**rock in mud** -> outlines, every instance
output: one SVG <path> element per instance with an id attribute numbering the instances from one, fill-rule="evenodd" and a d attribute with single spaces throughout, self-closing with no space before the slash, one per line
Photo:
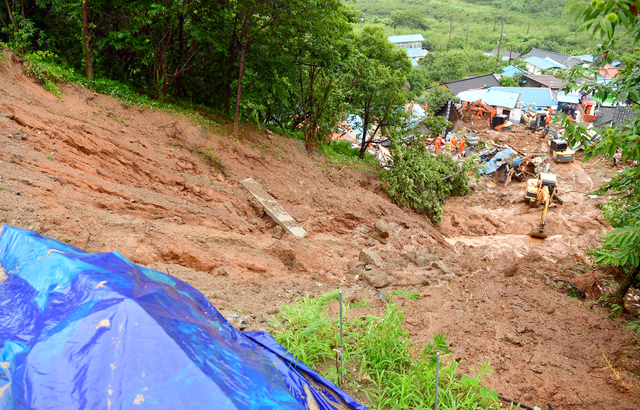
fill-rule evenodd
<path id="1" fill-rule="evenodd" d="M 380 267 L 383 266 L 382 260 L 379 257 L 379 256 L 372 251 L 367 249 L 362 249 L 359 255 L 359 261 L 361 261 L 365 263 L 366 264 Z"/>
<path id="2" fill-rule="evenodd" d="M 246 328 L 247 324 L 246 319 L 235 311 L 219 311 L 227 321 L 238 330 L 242 330 Z"/>
<path id="3" fill-rule="evenodd" d="M 427 257 L 421 255 L 417 255 L 414 259 L 413 261 L 417 267 L 427 267 L 431 266 L 431 259 Z"/>
<path id="4" fill-rule="evenodd" d="M 358 303 L 360 299 L 358 296 L 351 292 L 347 291 L 348 292 L 344 292 L 342 297 L 343 301 L 343 303 L 349 303 L 347 304 L 354 303 Z"/>
<path id="5" fill-rule="evenodd" d="M 518 265 L 515 264 L 507 268 L 503 271 L 504 277 L 511 277 L 515 275 L 517 273 L 518 269 Z"/>
<path id="6" fill-rule="evenodd" d="M 387 274 L 383 272 L 375 271 L 368 271 L 370 272 L 365 272 L 362 276 L 365 281 L 370 285 L 374 287 L 379 289 L 384 288 L 390 285 L 391 281 L 391 277 Z"/>
<path id="7" fill-rule="evenodd" d="M 377 220 L 374 224 L 375 229 L 378 234 L 383 238 L 388 238 L 389 236 L 389 230 L 388 225 L 385 221 L 381 220 Z"/>
<path id="8" fill-rule="evenodd" d="M 440 271 L 446 275 L 448 275 L 452 273 L 448 267 L 444 262 L 445 261 L 437 260 L 433 262 L 432 262 L 431 266 L 432 268 Z"/>
<path id="9" fill-rule="evenodd" d="M 256 214 L 256 216 L 260 218 L 264 216 L 265 210 L 264 211 L 264 206 L 258 202 L 251 199 L 250 198 L 249 202 L 251 206 L 254 210 Z"/>
<path id="10" fill-rule="evenodd" d="M 276 239 L 281 239 L 283 235 L 283 230 L 281 226 L 277 225 L 273 228 L 273 232 L 272 237 Z"/>
<path id="11" fill-rule="evenodd" d="M 502 339 L 504 341 L 515 345 L 522 346 L 523 344 L 522 340 L 518 337 L 510 333 L 506 333 Z"/>

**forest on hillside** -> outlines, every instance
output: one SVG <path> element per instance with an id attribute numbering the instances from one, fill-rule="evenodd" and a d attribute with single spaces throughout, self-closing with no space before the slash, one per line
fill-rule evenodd
<path id="1" fill-rule="evenodd" d="M 563 14 L 565 0 L 508 0 L 460 2 L 449 0 L 359 0 L 354 3 L 337 0 L 136 0 L 132 1 L 76 0 L 7 0 L 0 7 L 0 42 L 24 57 L 31 73 L 52 90 L 56 81 L 71 80 L 114 95 L 122 94 L 122 86 L 155 100 L 194 104 L 234 117 L 234 131 L 246 121 L 273 125 L 292 132 L 303 132 L 308 149 L 325 139 L 345 113 L 359 114 L 364 120 L 366 133 L 373 136 L 378 128 L 393 124 L 397 113 L 389 109 L 412 99 L 422 103 L 428 101 L 424 90 L 434 84 L 498 70 L 507 63 L 481 54 L 496 47 L 502 32 L 502 48 L 524 53 L 534 47 L 575 54 L 588 52 L 596 41 L 574 21 Z M 424 48 L 432 51 L 417 68 L 412 68 L 405 52 L 386 41 L 387 35 L 417 33 L 425 35 Z"/>
<path id="2" fill-rule="evenodd" d="M 567 0 L 543 0 L 539 1 L 513 0 L 469 0 L 465 1 L 445 0 L 436 1 L 426 0 L 357 0 L 356 7 L 361 13 L 364 23 L 383 24 L 388 28 L 390 34 L 422 33 L 425 38 L 425 48 L 431 51 L 444 51 L 450 49 L 465 49 L 489 51 L 497 47 L 501 32 L 504 33 L 501 48 L 520 53 L 528 53 L 533 47 L 570 54 L 585 54 L 594 46 L 594 39 L 586 32 L 580 30 L 580 24 L 563 13 Z"/>

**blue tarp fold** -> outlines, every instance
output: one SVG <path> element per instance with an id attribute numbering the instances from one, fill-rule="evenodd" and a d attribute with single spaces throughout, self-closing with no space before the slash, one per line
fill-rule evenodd
<path id="1" fill-rule="evenodd" d="M 200 292 L 184 282 L 165 274 L 133 264 L 118 253 L 91 254 L 31 231 L 22 230 L 4 225 L 0 234 L 0 410 L 19 409 L 224 409 L 307 409 L 304 384 L 311 385 L 297 368 L 302 368 L 310 379 L 327 391 L 324 396 L 349 403 L 357 410 L 366 410 L 349 396 L 301 363 L 296 366 L 289 354 L 270 335 L 253 332 L 245 334 L 233 328 Z M 330 410 L 336 408 L 314 389 L 310 389 L 321 409 Z"/>

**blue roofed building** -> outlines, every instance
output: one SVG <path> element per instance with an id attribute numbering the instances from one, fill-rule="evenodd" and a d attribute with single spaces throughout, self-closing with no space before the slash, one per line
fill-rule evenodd
<path id="1" fill-rule="evenodd" d="M 496 90 L 515 93 L 519 93 L 520 95 L 519 105 L 523 108 L 528 108 L 534 102 L 536 107 L 557 107 L 557 101 L 551 89 L 547 88 L 517 87 L 493 87 L 492 90 Z"/>
<path id="2" fill-rule="evenodd" d="M 422 48 L 422 42 L 426 39 L 420 34 L 411 34 L 409 35 L 397 35 L 388 37 L 388 41 L 392 42 L 396 44 L 401 47 L 409 49 L 412 48 Z"/>
<path id="3" fill-rule="evenodd" d="M 509 66 L 503 68 L 501 75 L 501 76 L 506 77 L 514 77 L 512 76 L 518 73 L 519 73 L 523 75 L 531 74 L 529 72 L 518 67 L 513 65 L 509 65 Z"/>
<path id="4" fill-rule="evenodd" d="M 406 49 L 412 64 L 412 66 L 417 67 L 419 66 L 418 62 L 429 52 L 422 48 L 422 42 L 424 41 L 424 37 L 420 34 L 412 34 L 410 35 L 403 35 L 389 36 L 387 40 L 401 47 Z"/>
<path id="5" fill-rule="evenodd" d="M 461 101 L 465 101 L 469 103 L 473 103 L 480 100 L 485 104 L 496 108 L 496 114 L 500 114 L 507 115 L 510 121 L 519 125 L 522 114 L 519 102 L 520 98 L 519 87 L 492 87 L 487 89 L 471 90 L 462 92 L 456 95 Z"/>
<path id="6" fill-rule="evenodd" d="M 537 75 L 541 74 L 543 70 L 549 70 L 547 69 L 557 68 L 561 69 L 564 68 L 561 64 L 549 58 L 544 58 L 532 56 L 532 57 L 525 58 L 526 66 L 527 70 L 531 72 L 532 74 Z"/>

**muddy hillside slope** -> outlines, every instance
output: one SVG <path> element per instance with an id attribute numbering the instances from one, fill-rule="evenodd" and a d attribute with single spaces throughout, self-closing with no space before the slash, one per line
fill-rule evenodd
<path id="1" fill-rule="evenodd" d="M 598 236 L 610 229 L 595 206 L 599 200 L 585 196 L 614 171 L 606 163 L 551 165 L 551 172 L 557 173 L 564 203 L 549 210 L 550 239 L 533 241 L 528 235 L 542 212 L 521 202 L 524 184 L 514 181 L 505 187 L 486 177 L 473 195 L 448 200 L 446 218 L 435 228 L 422 217 L 392 204 L 380 188 L 376 175 L 333 164 L 321 155 L 307 156 L 296 140 L 247 125 L 234 137 L 225 118 L 204 121 L 198 114 L 184 115 L 146 107 L 127 107 L 119 101 L 70 84 L 61 84 L 62 99 L 53 96 L 25 74 L 20 59 L 6 52 L 0 67 L 0 223 L 34 230 L 91 252 L 118 251 L 134 262 L 171 274 L 198 288 L 219 309 L 234 320 L 237 327 L 253 330 L 268 329 L 270 316 L 303 295 L 316 296 L 342 287 L 350 300 L 366 299 L 380 312 L 386 303 L 380 292 L 404 289 L 420 293 L 420 300 L 397 299 L 405 313 L 407 328 L 418 345 L 441 331 L 448 335 L 454 359 L 461 360 L 461 368 L 489 359 L 495 369 L 487 384 L 504 396 L 527 404 L 564 409 L 637 409 L 640 404 L 638 382 L 640 359 L 636 334 L 589 302 L 605 289 L 608 272 L 590 271 L 584 249 L 598 244 Z M 304 240 L 282 232 L 239 183 L 252 177 L 310 234 Z M 518 128 L 515 133 L 500 134 L 469 123 L 485 139 L 507 142 L 523 150 L 545 149 L 545 141 Z M 587 300 L 568 296 L 569 283 L 587 295 Z"/>

